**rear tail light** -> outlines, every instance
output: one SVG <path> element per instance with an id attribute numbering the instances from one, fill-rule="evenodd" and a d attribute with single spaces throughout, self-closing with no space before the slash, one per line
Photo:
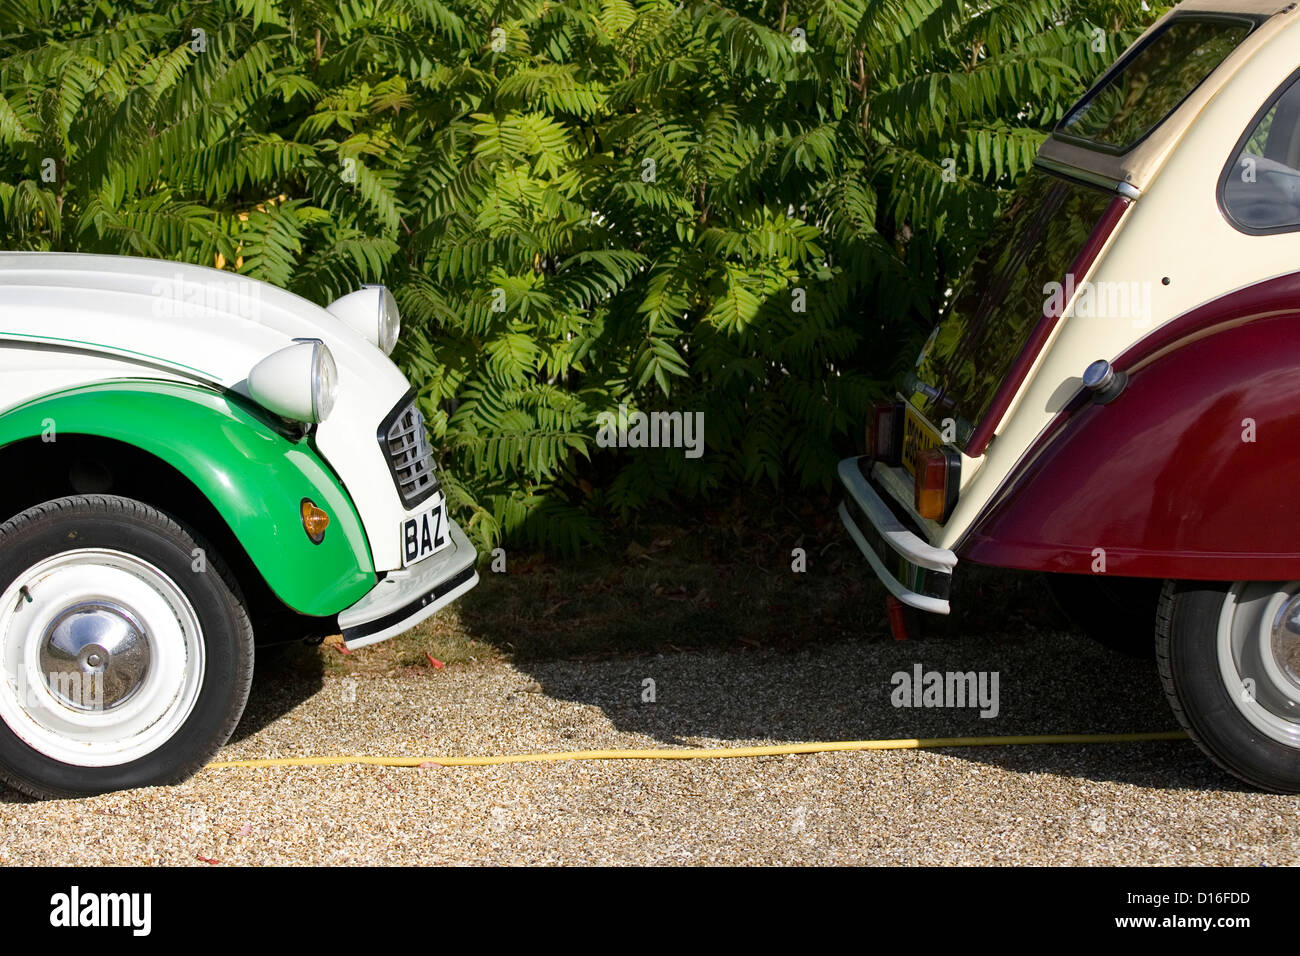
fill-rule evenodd
<path id="1" fill-rule="evenodd" d="M 956 504 L 960 485 L 961 455 L 951 446 L 942 446 L 924 451 L 918 456 L 915 473 L 914 496 L 915 509 L 921 517 L 939 522 L 946 521 Z"/>
<path id="2" fill-rule="evenodd" d="M 880 402 L 872 405 L 868 411 L 866 438 L 866 453 L 871 458 L 891 466 L 897 466 L 901 460 L 903 429 L 903 404 L 898 402 Z"/>

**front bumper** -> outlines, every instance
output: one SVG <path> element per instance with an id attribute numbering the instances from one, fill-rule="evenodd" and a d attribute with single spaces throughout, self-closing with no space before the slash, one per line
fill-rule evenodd
<path id="1" fill-rule="evenodd" d="M 405 569 L 389 572 L 360 601 L 338 614 L 338 622 L 346 648 L 355 649 L 388 639 L 413 627 L 473 588 L 479 580 L 475 567 L 477 553 L 465 534 L 453 520 L 448 525 L 453 544 L 438 553 Z"/>
<path id="2" fill-rule="evenodd" d="M 958 559 L 952 551 L 933 547 L 917 534 L 908 529 L 868 480 L 866 470 L 871 466 L 868 458 L 849 458 L 839 462 L 838 475 L 849 497 L 838 508 L 841 520 L 879 578 L 893 595 L 909 606 L 934 613 L 948 614 L 950 609 L 948 599 L 952 570 Z"/>

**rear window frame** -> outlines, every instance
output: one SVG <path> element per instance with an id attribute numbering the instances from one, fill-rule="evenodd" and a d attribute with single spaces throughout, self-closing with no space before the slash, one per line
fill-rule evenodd
<path id="1" fill-rule="evenodd" d="M 1254 14 L 1190 11 L 1171 15 L 1163 26 L 1129 48 L 1065 114 L 1051 133 L 1054 138 L 1092 151 L 1115 156 L 1122 156 L 1136 149 L 1167 122 L 1186 102 L 1255 32 L 1269 17 Z M 1147 128 L 1140 137 L 1122 146 L 1118 146 L 1071 133 L 1064 126 L 1070 118 L 1081 111 L 1106 89 L 1111 80 L 1128 68 L 1134 60 L 1176 25 L 1188 21 L 1244 24 L 1249 27 L 1237 47 L 1187 91 L 1185 95 L 1158 120 Z"/>
<path id="2" fill-rule="evenodd" d="M 1017 341 L 1007 355 L 1007 361 L 976 409 L 968 404 L 969 395 L 957 396 L 953 392 L 951 356 L 940 371 L 948 373 L 936 376 L 930 371 L 928 382 L 921 378 L 921 371 L 930 355 L 936 336 L 964 301 L 978 261 L 993 239 L 991 234 L 980 245 L 980 251 L 955 284 L 953 297 L 945 306 L 915 364 L 896 380 L 899 393 L 932 427 L 944 417 L 951 417 L 959 423 L 958 440 L 952 444 L 968 456 L 977 457 L 984 453 L 972 454 L 972 442 L 996 404 L 1001 385 L 1015 373 L 1017 363 L 1030 345 L 1042 324 L 1049 319 L 1045 310 L 1045 292 L 1040 295 L 1037 315 L 1025 309 L 1026 325 L 1016 335 Z M 1016 193 L 1027 187 L 1029 177 L 1043 176 L 1043 189 L 1049 192 L 1056 186 L 1068 187 L 1058 208 L 1044 219 L 1040 235 L 1025 251 L 1024 260 L 1016 271 L 1026 268 L 1034 253 L 1051 249 L 1045 244 L 1052 222 L 1061 212 L 1060 205 L 1090 195 L 1099 205 L 1081 245 L 1069 245 L 1068 255 L 1059 269 L 1041 273 L 1032 285 L 1036 290 L 1042 281 L 1064 282 L 1067 275 L 1082 276 L 1088 269 L 1076 272 L 1082 254 L 1117 199 L 1130 200 L 1116 192 L 1113 185 L 1044 166 L 1035 162 L 1017 187 Z M 1008 294 L 1016 278 L 1004 270 L 971 287 L 982 290 L 978 298 L 986 301 L 988 289 L 1004 278 L 1008 281 Z M 908 377 L 938 390 L 936 394 L 917 401 L 917 395 L 922 389 L 907 387 Z M 992 308 L 982 325 L 986 327 L 1006 306 L 1005 294 Z M 947 415 L 937 410 L 936 402 L 947 396 L 955 399 Z M 1043 212 L 1041 197 L 1028 216 L 1032 219 Z M 1006 244 L 1012 247 L 1022 246 L 1026 237 L 1019 235 Z M 993 232 L 999 230 L 1009 209 L 1005 209 Z M 963 420 L 970 428 L 963 438 L 960 424 Z M 1034 355 L 1041 355 L 1045 346 L 1040 343 Z M 1054 327 L 1062 316 L 1050 317 Z M 1000 420 L 1005 414 L 1005 409 L 997 413 Z"/>
<path id="3" fill-rule="evenodd" d="M 1251 236 L 1279 235 L 1300 231 L 1300 220 L 1292 224 L 1270 227 L 1257 227 L 1246 225 L 1235 218 L 1228 207 L 1226 193 L 1229 180 L 1237 168 L 1238 159 L 1262 121 L 1293 88 L 1300 80 L 1300 67 L 1280 83 L 1263 105 L 1249 121 L 1239 139 L 1231 151 L 1218 181 L 1216 189 L 1216 202 L 1221 213 L 1230 226 L 1239 232 Z"/>

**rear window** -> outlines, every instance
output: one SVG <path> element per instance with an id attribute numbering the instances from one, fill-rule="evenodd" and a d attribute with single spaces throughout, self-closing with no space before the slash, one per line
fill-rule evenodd
<path id="1" fill-rule="evenodd" d="M 908 400 L 942 431 L 945 418 L 954 420 L 956 444 L 964 449 L 974 428 L 991 404 L 998 389 L 1046 308 L 1049 283 L 1062 283 L 1112 200 L 1114 193 L 1055 177 L 1035 167 L 1025 177 L 999 223 L 958 286 L 951 306 L 923 351 L 914 372 L 905 378 L 902 389 Z"/>
<path id="2" fill-rule="evenodd" d="M 1056 132 L 1058 137 L 1076 140 L 1110 152 L 1126 152 L 1149 134 L 1238 46 L 1254 28 L 1253 21 L 1226 17 L 1175 17 L 1133 51 L 1063 119 Z"/>

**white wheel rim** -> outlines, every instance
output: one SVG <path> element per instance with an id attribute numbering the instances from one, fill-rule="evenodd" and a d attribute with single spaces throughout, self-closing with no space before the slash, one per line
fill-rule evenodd
<path id="1" fill-rule="evenodd" d="M 0 719 L 31 748 L 65 764 L 92 767 L 121 765 L 151 753 L 173 737 L 193 710 L 202 685 L 205 663 L 202 630 L 192 604 L 178 585 L 156 566 L 134 555 L 106 549 L 78 549 L 44 559 L 16 577 L 0 597 Z M 81 657 L 99 671 L 127 675 L 125 692 L 120 681 L 106 683 L 103 676 L 93 677 L 73 668 L 53 676 L 44 673 L 41 665 L 50 666 L 52 642 L 71 613 L 89 616 L 101 632 L 127 635 L 118 646 L 131 646 L 130 656 L 90 645 Z"/>
<path id="2" fill-rule="evenodd" d="M 1220 678 L 1237 708 L 1255 728 L 1271 739 L 1291 747 L 1300 748 L 1300 683 L 1279 664 L 1277 650 L 1280 640 L 1290 640 L 1280 632 L 1284 616 L 1290 617 L 1300 605 L 1300 583 L 1237 582 L 1227 593 L 1219 619 L 1216 644 Z"/>

